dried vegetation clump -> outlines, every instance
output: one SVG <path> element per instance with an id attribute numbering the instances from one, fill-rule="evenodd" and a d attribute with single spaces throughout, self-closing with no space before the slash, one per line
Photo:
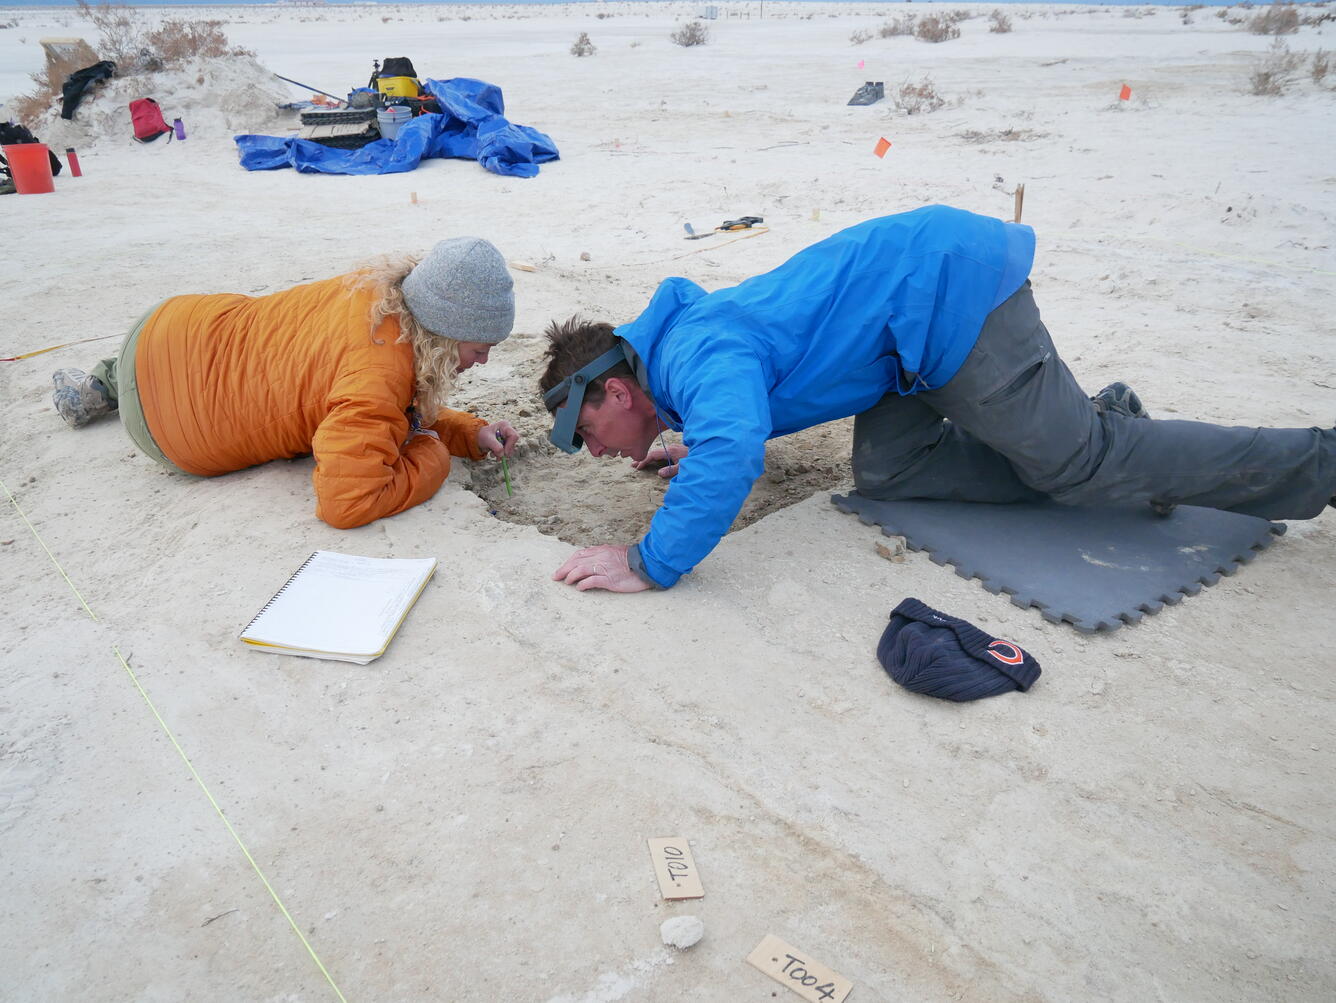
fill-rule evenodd
<path id="1" fill-rule="evenodd" d="M 1011 19 L 999 9 L 994 9 L 989 16 L 990 27 L 989 28 L 990 33 L 1009 33 L 1013 30 Z"/>
<path id="2" fill-rule="evenodd" d="M 1001 130 L 967 130 L 959 133 L 959 137 L 966 143 L 980 145 L 995 142 L 1028 142 L 1044 138 L 1049 134 L 1032 130 L 1009 127 Z"/>
<path id="3" fill-rule="evenodd" d="M 48 54 L 44 67 L 29 76 L 35 86 L 33 90 L 10 101 L 7 106 L 14 118 L 21 123 L 31 123 L 54 102 L 60 100 L 63 83 L 73 72 L 97 62 L 97 54 L 85 43 L 81 42 L 76 50 L 69 55 L 54 58 Z"/>
<path id="4" fill-rule="evenodd" d="M 144 47 L 150 55 L 151 59 L 159 63 L 161 68 L 171 68 L 200 58 L 239 57 L 254 56 L 253 51 L 231 45 L 222 28 L 223 22 L 213 20 L 190 22 L 169 19 L 147 34 Z"/>
<path id="5" fill-rule="evenodd" d="M 1264 11 L 1255 15 L 1247 21 L 1247 30 L 1253 34 L 1270 35 L 1292 34 L 1298 31 L 1300 23 L 1298 11 L 1290 4 L 1270 6 Z"/>
<path id="6" fill-rule="evenodd" d="M 960 30 L 950 14 L 940 17 L 934 15 L 925 17 L 918 21 L 914 34 L 918 40 L 933 43 L 940 43 L 960 37 Z"/>
<path id="7" fill-rule="evenodd" d="M 1278 37 L 1273 42 L 1261 64 L 1254 69 L 1250 77 L 1250 92 L 1255 95 L 1277 97 L 1283 95 L 1295 81 L 1305 61 L 1304 55 L 1292 52 Z"/>
<path id="8" fill-rule="evenodd" d="M 884 23 L 878 33 L 880 38 L 886 38 L 900 36 L 912 36 L 915 30 L 916 20 L 915 15 L 908 14 Z"/>
<path id="9" fill-rule="evenodd" d="M 590 56 L 596 53 L 597 49 L 590 39 L 587 32 L 581 32 L 576 40 L 572 45 L 570 49 L 571 54 L 578 57 Z"/>
<path id="10" fill-rule="evenodd" d="M 709 30 L 701 21 L 693 21 L 682 25 L 670 35 L 671 41 L 680 46 L 689 47 L 707 44 L 709 37 Z"/>
<path id="11" fill-rule="evenodd" d="M 217 20 L 189 21 L 169 19 L 154 27 L 147 24 L 137 8 L 112 4 L 107 0 L 94 5 L 86 0 L 77 0 L 79 16 L 91 22 L 99 34 L 98 57 L 117 63 L 117 74 L 123 76 L 176 67 L 193 59 L 254 55 L 250 51 L 232 46 L 222 28 L 222 22 Z"/>
<path id="12" fill-rule="evenodd" d="M 938 94 L 930 77 L 926 76 L 917 84 L 906 80 L 894 95 L 893 102 L 895 107 L 909 115 L 930 113 L 938 110 L 946 104 L 946 100 Z"/>
<path id="13" fill-rule="evenodd" d="M 43 68 L 29 76 L 36 88 L 10 102 L 11 113 L 21 122 L 31 122 L 61 99 L 62 86 L 71 74 L 104 59 L 116 63 L 116 75 L 120 77 L 151 74 L 166 69 L 174 69 L 198 59 L 254 56 L 253 52 L 231 44 L 222 29 L 223 22 L 214 20 L 193 21 L 171 18 L 155 25 L 148 23 L 137 8 L 103 1 L 98 4 L 77 0 L 77 15 L 93 24 L 99 35 L 96 52 L 86 44 L 63 58 L 48 57 Z"/>
<path id="14" fill-rule="evenodd" d="M 850 34 L 850 41 L 851 45 L 861 45 L 872 39 L 873 35 L 871 31 L 867 29 L 858 29 Z"/>

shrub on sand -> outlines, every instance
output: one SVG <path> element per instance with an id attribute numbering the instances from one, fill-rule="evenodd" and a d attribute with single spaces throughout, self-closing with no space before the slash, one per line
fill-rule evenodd
<path id="1" fill-rule="evenodd" d="M 989 16 L 990 25 L 989 29 L 990 33 L 1008 33 L 1012 31 L 1012 23 L 1010 18 L 999 9 L 994 9 Z"/>
<path id="2" fill-rule="evenodd" d="M 707 44 L 709 33 L 705 25 L 699 21 L 693 21 L 682 25 L 670 35 L 670 39 L 679 46 L 688 47 Z"/>
<path id="3" fill-rule="evenodd" d="M 894 97 L 894 106 L 909 115 L 930 113 L 939 109 L 946 104 L 946 100 L 937 93 L 930 77 L 925 76 L 917 85 L 907 80 L 903 83 Z"/>
<path id="4" fill-rule="evenodd" d="M 97 62 L 97 55 L 86 43 L 82 42 L 73 53 L 62 57 L 47 56 L 44 67 L 29 76 L 36 87 L 31 91 L 13 99 L 7 106 L 9 112 L 18 122 L 32 122 L 55 102 L 60 100 L 64 81 L 74 72 Z"/>
<path id="5" fill-rule="evenodd" d="M 223 22 L 211 20 L 199 21 L 185 21 L 174 19 L 165 21 L 156 29 L 147 33 L 143 46 L 165 67 L 172 67 L 200 58 L 214 58 L 230 56 L 254 56 L 253 52 L 231 45 L 222 28 Z"/>
<path id="6" fill-rule="evenodd" d="M 916 18 L 914 14 L 908 14 L 887 22 L 879 30 L 879 37 L 885 38 L 910 35 L 914 35 Z"/>
<path id="7" fill-rule="evenodd" d="M 1291 52 L 1278 37 L 1273 42 L 1264 60 L 1255 68 L 1250 77 L 1250 92 L 1258 96 L 1282 96 L 1292 83 L 1304 60 L 1302 56 Z"/>
<path id="8" fill-rule="evenodd" d="M 576 40 L 572 45 L 570 49 L 571 54 L 580 57 L 589 56 L 595 54 L 597 50 L 595 45 L 591 41 L 587 32 L 581 32 Z"/>
<path id="9" fill-rule="evenodd" d="M 251 56 L 252 52 L 231 46 L 219 20 L 189 21 L 169 18 L 156 27 L 149 27 L 136 8 L 103 0 L 97 4 L 77 0 L 79 16 L 91 22 L 99 34 L 98 57 L 117 62 L 117 74 L 123 76 L 141 72 L 152 72 L 166 67 L 177 66 L 192 59 L 228 56 Z"/>
<path id="10" fill-rule="evenodd" d="M 71 74 L 100 60 L 110 60 L 116 63 L 116 76 L 124 77 L 178 67 L 195 59 L 254 56 L 253 52 L 230 44 L 220 21 L 168 19 L 155 26 L 145 22 L 136 8 L 103 0 L 97 4 L 77 0 L 79 16 L 92 23 L 99 35 L 96 52 L 87 46 L 64 59 L 48 59 L 43 69 L 31 75 L 36 89 L 9 102 L 10 112 L 20 121 L 33 121 L 59 101 L 63 84 Z"/>
<path id="11" fill-rule="evenodd" d="M 1317 50 L 1312 56 L 1311 76 L 1314 82 L 1320 84 L 1325 80 L 1330 68 L 1328 54 L 1322 50 Z"/>
<path id="12" fill-rule="evenodd" d="M 1265 11 L 1253 16 L 1247 23 L 1248 31 L 1254 34 L 1274 35 L 1291 34 L 1298 31 L 1300 20 L 1297 10 L 1289 4 L 1279 4 L 1268 7 Z"/>
<path id="13" fill-rule="evenodd" d="M 960 37 L 960 29 L 947 17 L 928 16 L 919 21 L 915 30 L 915 37 L 920 40 L 932 43 L 939 43 Z"/>
<path id="14" fill-rule="evenodd" d="M 863 44 L 871 39 L 873 36 L 871 31 L 866 29 L 856 29 L 850 36 L 850 43 L 855 46 Z"/>

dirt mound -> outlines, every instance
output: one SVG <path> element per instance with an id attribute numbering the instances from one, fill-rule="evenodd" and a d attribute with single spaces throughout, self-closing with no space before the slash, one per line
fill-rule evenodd
<path id="1" fill-rule="evenodd" d="M 30 127 L 51 148 L 90 148 L 106 142 L 128 143 L 133 135 L 128 104 L 139 97 L 151 97 L 158 102 L 168 123 L 180 116 L 191 139 L 227 139 L 237 132 L 271 133 L 296 125 L 295 114 L 280 110 L 277 105 L 290 100 L 286 86 L 251 56 L 224 56 L 199 59 L 176 69 L 112 78 L 85 95 L 72 120 L 61 120 L 59 99 Z"/>

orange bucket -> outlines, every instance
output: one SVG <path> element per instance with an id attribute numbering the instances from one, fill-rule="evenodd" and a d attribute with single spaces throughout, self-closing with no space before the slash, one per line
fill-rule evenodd
<path id="1" fill-rule="evenodd" d="M 9 166 L 16 189 L 17 194 L 34 194 L 54 192 L 54 185 L 49 152 L 46 145 L 39 143 L 20 144 L 3 146 L 3 154 Z"/>

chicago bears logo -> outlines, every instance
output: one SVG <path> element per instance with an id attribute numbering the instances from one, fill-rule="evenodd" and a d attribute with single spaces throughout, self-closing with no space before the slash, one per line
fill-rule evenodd
<path id="1" fill-rule="evenodd" d="M 1012 665 L 1020 665 L 1024 660 L 1024 655 L 1020 648 L 1008 641 L 1000 640 L 995 640 L 988 645 L 988 653 L 1000 661 Z M 1004 654 L 1002 649 L 1007 650 Z"/>

